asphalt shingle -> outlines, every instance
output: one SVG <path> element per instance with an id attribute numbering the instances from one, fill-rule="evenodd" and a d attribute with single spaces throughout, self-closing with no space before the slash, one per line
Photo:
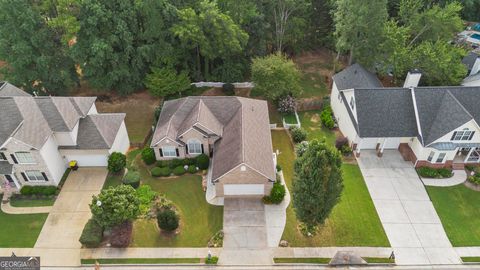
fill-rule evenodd
<path id="1" fill-rule="evenodd" d="M 375 88 L 382 87 L 382 84 L 375 74 L 367 70 L 358 64 L 353 64 L 340 72 L 333 75 L 333 79 L 338 89 L 341 90 L 356 88 Z"/>

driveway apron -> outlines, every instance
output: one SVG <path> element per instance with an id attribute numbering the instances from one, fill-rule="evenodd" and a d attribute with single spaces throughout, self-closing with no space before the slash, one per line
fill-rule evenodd
<path id="1" fill-rule="evenodd" d="M 81 168 L 76 171 L 72 171 L 68 177 L 56 201 L 51 210 L 34 247 L 37 250 L 43 250 L 42 254 L 48 254 L 46 258 L 42 258 L 42 265 L 55 266 L 59 260 L 57 254 L 63 257 L 62 264 L 64 267 L 68 260 L 67 266 L 79 265 L 80 261 L 80 251 L 81 245 L 79 241 L 82 231 L 86 223 L 91 217 L 89 206 L 93 195 L 98 194 L 101 190 L 107 175 L 107 168 L 95 168 Z"/>
<path id="2" fill-rule="evenodd" d="M 454 264 L 460 264 L 461 260 L 453 248 L 445 232 L 437 214 L 423 184 L 411 163 L 404 161 L 399 152 L 392 150 L 385 152 L 381 158 L 377 157 L 376 151 L 362 151 L 358 162 L 371 196 L 385 231 L 396 256 L 396 263 L 400 265 Z"/>

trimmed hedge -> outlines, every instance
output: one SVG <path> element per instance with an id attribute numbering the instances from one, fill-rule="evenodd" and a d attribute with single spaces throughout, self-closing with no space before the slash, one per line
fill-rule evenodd
<path id="1" fill-rule="evenodd" d="M 173 174 L 177 175 L 178 176 L 185 174 L 186 172 L 185 168 L 182 166 L 177 166 L 179 167 L 175 167 L 173 170 Z"/>
<path id="2" fill-rule="evenodd" d="M 284 185 L 277 181 L 277 182 L 274 183 L 271 191 L 269 196 L 264 196 L 263 201 L 267 204 L 280 204 L 283 200 L 285 196 L 286 192 L 286 189 Z"/>
<path id="3" fill-rule="evenodd" d="M 148 165 L 154 164 L 156 160 L 155 154 L 153 149 L 148 147 L 149 148 L 144 148 L 141 153 L 141 157 L 145 164 Z"/>
<path id="4" fill-rule="evenodd" d="M 197 171 L 197 169 L 195 165 L 192 165 L 188 166 L 187 172 L 191 174 L 195 174 Z"/>
<path id="5" fill-rule="evenodd" d="M 112 236 L 110 242 L 112 247 L 123 248 L 124 248 L 128 247 L 131 241 L 132 237 L 133 226 L 131 222 L 130 221 L 126 221 L 126 222 L 116 226 L 112 229 Z"/>
<path id="6" fill-rule="evenodd" d="M 209 163 L 209 157 L 205 154 L 200 154 L 200 155 L 196 157 L 196 164 L 199 169 L 202 170 L 208 169 Z"/>
<path id="7" fill-rule="evenodd" d="M 108 171 L 111 172 L 115 173 L 120 171 L 126 167 L 126 156 L 123 154 L 119 152 L 114 152 L 109 156 L 108 161 Z"/>
<path id="8" fill-rule="evenodd" d="M 163 177 L 170 176 L 172 172 L 170 168 L 168 167 L 156 167 L 151 170 L 151 175 L 154 177 Z"/>
<path id="9" fill-rule="evenodd" d="M 57 190 L 57 187 L 53 186 L 32 186 L 26 185 L 21 188 L 20 193 L 23 195 L 41 195 L 48 196 L 55 195 Z"/>
<path id="10" fill-rule="evenodd" d="M 173 210 L 169 209 L 167 209 L 160 211 L 157 215 L 157 222 L 159 226 L 162 230 L 171 231 L 173 231 L 177 229 L 179 225 L 179 216 Z"/>
<path id="11" fill-rule="evenodd" d="M 126 175 L 124 176 L 123 181 L 124 184 L 129 185 L 136 189 L 137 188 L 139 187 L 140 183 L 140 173 L 136 171 L 128 171 Z"/>
<path id="12" fill-rule="evenodd" d="M 187 166 L 194 165 L 196 164 L 196 159 L 194 158 L 187 158 L 183 160 L 183 165 L 189 165 Z"/>
<path id="13" fill-rule="evenodd" d="M 451 169 L 443 168 L 438 169 L 427 167 L 419 167 L 418 169 L 417 167 L 417 172 L 421 177 L 428 178 L 448 178 L 453 176 L 452 170 Z"/>
<path id="14" fill-rule="evenodd" d="M 94 248 L 99 246 L 102 241 L 103 237 L 103 229 L 94 219 L 90 219 L 85 226 L 82 232 L 81 236 L 79 240 L 82 245 L 88 248 Z"/>

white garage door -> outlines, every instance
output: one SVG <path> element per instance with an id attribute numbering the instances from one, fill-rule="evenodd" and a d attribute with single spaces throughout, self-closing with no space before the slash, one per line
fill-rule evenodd
<path id="1" fill-rule="evenodd" d="M 400 142 L 400 138 L 389 138 L 387 139 L 385 144 L 384 149 L 398 149 Z"/>
<path id="2" fill-rule="evenodd" d="M 224 195 L 264 195 L 264 185 L 262 184 L 225 184 L 224 187 Z"/>
<path id="3" fill-rule="evenodd" d="M 378 138 L 362 138 L 360 142 L 359 146 L 361 150 L 368 149 L 376 149 L 377 144 L 378 140 Z"/>
<path id="4" fill-rule="evenodd" d="M 79 167 L 84 167 L 93 166 L 97 167 L 98 166 L 107 166 L 108 162 L 108 157 L 105 155 L 67 155 L 66 158 L 68 162 L 72 160 L 76 160 Z"/>

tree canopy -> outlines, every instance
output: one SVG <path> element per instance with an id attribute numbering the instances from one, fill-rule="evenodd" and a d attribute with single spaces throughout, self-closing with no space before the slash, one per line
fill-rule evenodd
<path id="1" fill-rule="evenodd" d="M 175 70 L 167 68 L 153 68 L 151 73 L 146 76 L 145 84 L 149 91 L 153 96 L 162 97 L 170 95 L 174 93 L 179 93 L 180 96 L 182 92 L 190 88 L 190 81 L 187 74 L 184 72 L 177 74 Z"/>

